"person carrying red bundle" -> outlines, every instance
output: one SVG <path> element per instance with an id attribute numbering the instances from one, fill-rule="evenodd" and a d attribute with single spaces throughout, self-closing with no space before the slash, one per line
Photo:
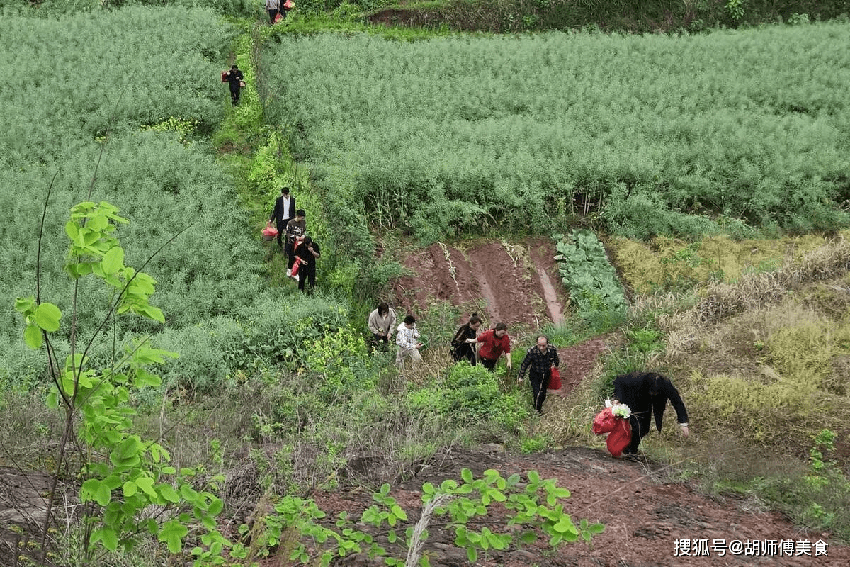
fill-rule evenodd
<path id="1" fill-rule="evenodd" d="M 545 399 L 551 371 L 559 366 L 559 358 L 557 349 L 548 343 L 548 338 L 544 335 L 539 335 L 536 346 L 528 349 L 519 371 L 518 382 L 522 382 L 525 372 L 529 369 L 529 379 L 532 389 L 532 398 L 534 409 L 542 415 L 542 407 Z"/>
<path id="2" fill-rule="evenodd" d="M 688 415 L 684 404 L 678 391 L 673 385 L 669 378 L 654 372 L 633 372 L 628 374 L 617 376 L 614 380 L 614 404 L 622 403 L 628 406 L 631 411 L 629 418 L 631 429 L 631 441 L 622 453 L 636 455 L 641 439 L 649 433 L 651 425 L 652 416 L 654 415 L 656 428 L 660 432 L 662 428 L 662 418 L 668 399 L 675 409 L 683 437 L 689 437 Z"/>

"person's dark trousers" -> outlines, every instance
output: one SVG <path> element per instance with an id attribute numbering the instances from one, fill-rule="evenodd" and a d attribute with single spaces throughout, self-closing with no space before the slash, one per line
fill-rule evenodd
<path id="1" fill-rule="evenodd" d="M 275 221 L 278 232 L 277 240 L 280 247 L 283 247 L 283 239 L 285 235 L 285 230 L 288 223 L 290 219 L 284 219 L 281 221 Z"/>
<path id="2" fill-rule="evenodd" d="M 529 379 L 532 389 L 532 398 L 534 409 L 538 411 L 538 413 L 542 413 L 542 408 L 546 397 L 548 382 L 548 375 L 530 374 L 529 375 Z"/>
<path id="3" fill-rule="evenodd" d="M 472 365 L 476 365 L 476 358 L 474 349 L 471 344 L 466 343 L 461 347 L 453 354 L 453 358 L 457 361 L 466 360 Z"/>
<path id="4" fill-rule="evenodd" d="M 631 440 L 628 446 L 623 450 L 624 454 L 636 454 L 642 437 L 648 434 L 651 424 L 651 412 L 646 412 L 646 415 L 639 416 L 634 414 L 630 415 L 629 420 L 631 431 Z"/>
<path id="5" fill-rule="evenodd" d="M 298 287 L 300 291 L 305 291 L 305 282 L 309 281 L 310 290 L 309 291 L 311 294 L 315 285 L 316 273 L 315 265 L 309 267 L 304 265 L 299 268 L 298 274 L 299 282 Z"/>
<path id="6" fill-rule="evenodd" d="M 232 105 L 234 106 L 238 105 L 240 94 L 240 88 L 238 84 L 234 86 L 231 85 L 230 90 L 232 101 Z"/>
<path id="7" fill-rule="evenodd" d="M 287 239 L 286 244 L 285 253 L 288 259 L 287 264 L 287 269 L 291 270 L 294 264 L 295 260 L 295 256 L 294 243 L 291 239 Z"/>
<path id="8" fill-rule="evenodd" d="M 275 23 L 275 19 L 280 10 L 277 9 L 267 9 L 270 19 L 270 23 L 273 24 Z"/>
<path id="9" fill-rule="evenodd" d="M 495 367 L 498 361 L 498 359 L 493 360 L 484 358 L 483 357 L 480 359 L 483 366 L 488 370 L 492 372 L 496 371 L 495 370 Z"/>

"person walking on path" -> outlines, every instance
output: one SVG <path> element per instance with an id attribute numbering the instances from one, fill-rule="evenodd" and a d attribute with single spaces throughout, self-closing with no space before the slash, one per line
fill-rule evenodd
<path id="1" fill-rule="evenodd" d="M 287 259 L 287 270 L 286 274 L 289 278 L 295 259 L 295 250 L 298 239 L 302 238 L 306 232 L 305 210 L 300 209 L 295 212 L 295 218 L 291 219 L 286 225 L 285 234 L 286 239 L 285 252 Z"/>
<path id="2" fill-rule="evenodd" d="M 295 197 L 290 195 L 290 191 L 289 187 L 285 186 L 281 188 L 281 195 L 276 199 L 274 207 L 270 217 L 270 221 L 274 220 L 278 231 L 277 241 L 279 246 L 283 247 L 283 238 L 285 234 L 288 222 L 295 217 L 296 203 Z"/>
<path id="3" fill-rule="evenodd" d="M 266 0 L 265 6 L 270 18 L 270 24 L 274 24 L 277 17 L 280 12 L 280 0 Z"/>
<path id="4" fill-rule="evenodd" d="M 538 413 L 542 414 L 542 409 L 546 396 L 551 370 L 559 366 L 559 358 L 557 349 L 549 344 L 547 336 L 539 335 L 536 346 L 529 348 L 521 365 L 518 376 L 518 382 L 521 383 L 527 369 L 529 373 L 529 380 L 532 390 L 532 400 L 534 408 Z"/>
<path id="5" fill-rule="evenodd" d="M 367 321 L 367 325 L 373 336 L 373 341 L 376 345 L 381 342 L 388 344 L 393 332 L 395 331 L 396 319 L 396 312 L 389 307 L 387 303 L 382 302 L 370 314 Z"/>
<path id="6" fill-rule="evenodd" d="M 466 324 L 462 325 L 457 331 L 451 343 L 452 348 L 451 353 L 455 361 L 467 360 L 472 365 L 476 365 L 476 357 L 475 346 L 477 342 L 477 332 L 480 327 L 482 322 L 477 313 L 473 313 Z"/>
<path id="7" fill-rule="evenodd" d="M 318 244 L 309 236 L 305 236 L 303 241 L 295 253 L 296 257 L 300 259 L 300 266 L 298 272 L 298 289 L 305 292 L 305 283 L 309 282 L 310 289 L 307 291 L 311 294 L 315 285 L 316 275 L 316 261 L 320 256 L 320 249 Z"/>
<path id="8" fill-rule="evenodd" d="M 238 105 L 240 96 L 240 89 L 245 85 L 244 81 L 244 77 L 241 71 L 236 64 L 233 64 L 231 68 L 226 74 L 226 78 L 228 82 L 233 106 Z"/>
<path id="9" fill-rule="evenodd" d="M 479 349 L 479 357 L 482 363 L 488 370 L 493 371 L 499 359 L 503 353 L 506 354 L 506 364 L 509 371 L 512 366 L 510 354 L 510 338 L 507 332 L 506 323 L 498 322 L 494 329 L 483 332 L 477 339 L 477 343 L 482 343 Z"/>
<path id="10" fill-rule="evenodd" d="M 416 319 L 411 315 L 407 315 L 403 321 L 397 328 L 396 339 L 396 343 L 398 347 L 396 361 L 397 366 L 402 370 L 405 360 L 410 359 L 414 365 L 421 362 L 421 355 L 418 350 L 422 345 L 418 340 L 420 335 L 415 325 Z"/>
<path id="11" fill-rule="evenodd" d="M 689 434 L 688 416 L 685 406 L 678 391 L 673 385 L 669 378 L 654 372 L 630 372 L 632 373 L 616 376 L 613 382 L 614 388 L 614 403 L 626 404 L 630 409 L 631 414 L 629 418 L 632 433 L 631 442 L 623 453 L 632 455 L 637 454 L 641 439 L 649 433 L 651 426 L 651 419 L 654 414 L 657 431 L 661 432 L 663 415 L 668 399 L 676 412 L 682 435 L 687 438 Z"/>

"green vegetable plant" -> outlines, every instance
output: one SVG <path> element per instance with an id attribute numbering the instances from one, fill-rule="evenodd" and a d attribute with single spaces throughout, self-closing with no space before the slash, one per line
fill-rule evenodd
<path id="1" fill-rule="evenodd" d="M 41 300 L 40 278 L 36 278 L 36 296 L 17 299 L 15 306 L 26 322 L 24 336 L 27 346 L 47 352 L 47 371 L 54 386 L 47 398 L 47 405 L 64 413 L 65 423 L 48 500 L 41 543 L 42 563 L 47 553 L 47 540 L 58 479 L 64 468 L 71 470 L 71 462 L 81 463 L 74 473 L 81 483 L 79 494 L 85 538 L 81 545 L 86 559 L 91 559 L 99 546 L 110 551 L 132 548 L 143 532 L 166 544 L 170 553 L 179 553 L 190 530 L 200 530 L 203 547 L 192 552 L 200 558 L 215 559 L 228 543 L 216 529 L 215 516 L 223 509 L 222 501 L 211 492 L 223 478 L 198 478 L 199 469 L 171 467 L 169 452 L 160 444 L 132 433 L 134 411 L 129 403 L 132 393 L 142 388 L 160 386 L 161 380 L 150 369 L 176 354 L 152 347 L 146 339 L 130 340 L 122 351 L 116 343 L 116 319 L 134 315 L 160 323 L 165 322 L 162 311 L 148 302 L 156 287 L 153 277 L 124 264 L 124 251 L 114 234 L 117 225 L 127 222 L 110 203 L 83 202 L 73 207 L 65 231 L 70 241 L 65 268 L 73 283 L 69 324 L 63 325 L 63 312 L 54 304 Z M 108 310 L 96 329 L 79 329 L 78 311 L 83 290 L 82 278 L 96 278 L 110 290 Z M 102 365 L 95 365 L 90 354 L 97 338 L 111 328 L 113 333 L 110 357 Z M 58 338 L 61 330 L 67 337 L 67 355 L 62 360 Z M 76 461 L 68 457 L 73 449 L 78 453 Z M 154 507 L 161 512 L 153 516 L 148 512 Z M 85 331 L 91 338 L 82 340 Z"/>
<path id="2" fill-rule="evenodd" d="M 423 509 L 415 525 L 406 512 L 390 494 L 390 485 L 385 483 L 373 497 L 375 503 L 364 511 L 356 523 L 344 512 L 340 513 L 334 523 L 313 501 L 287 495 L 275 505 L 274 511 L 263 519 L 265 527 L 257 543 L 258 555 L 266 556 L 286 540 L 290 542 L 289 559 L 304 564 L 319 564 L 327 567 L 334 557 L 361 554 L 382 558 L 389 567 L 426 567 L 430 565 L 429 555 L 422 550 L 429 536 L 428 528 L 433 522 L 455 534 L 454 545 L 466 550 L 468 560 L 475 563 L 480 552 L 502 550 L 535 542 L 542 534 L 553 548 L 564 542 L 591 541 L 592 536 L 604 532 L 604 525 L 583 520 L 575 524 L 560 502 L 570 496 L 569 490 L 557 486 L 554 479 L 541 479 L 537 471 L 530 471 L 523 477 L 516 473 L 504 479 L 497 470 L 486 470 L 481 478 L 475 478 L 469 469 L 463 469 L 460 482 L 450 479 L 437 486 L 426 482 L 422 487 Z M 506 532 L 493 531 L 491 522 L 483 522 L 495 504 L 507 510 Z M 362 523 L 379 529 L 392 548 L 388 549 L 378 543 L 378 537 L 356 528 Z M 291 529 L 296 535 L 296 541 L 287 540 Z M 404 559 L 398 554 L 394 556 L 392 551 L 403 551 Z M 241 533 L 248 533 L 248 526 L 242 526 Z"/>
<path id="3" fill-rule="evenodd" d="M 574 230 L 570 236 L 555 235 L 557 253 L 555 257 L 559 264 L 559 269 L 563 282 L 570 294 L 570 299 L 581 317 L 591 322 L 598 320 L 601 315 L 610 322 L 615 318 L 624 316 L 626 308 L 625 295 L 614 268 L 608 260 L 604 247 L 592 231 L 584 230 Z M 605 325 L 605 320 L 598 323 Z"/>

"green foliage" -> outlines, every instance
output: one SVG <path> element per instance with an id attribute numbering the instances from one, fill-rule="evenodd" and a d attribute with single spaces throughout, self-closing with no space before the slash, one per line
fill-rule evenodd
<path id="1" fill-rule="evenodd" d="M 437 38 L 414 44 L 388 41 L 365 34 L 286 37 L 268 47 L 272 90 L 288 92 L 269 104 L 269 119 L 292 127 L 295 148 L 313 160 L 317 183 L 357 215 L 367 215 L 381 226 L 409 228 L 426 242 L 442 234 L 479 234 L 493 230 L 542 232 L 582 218 L 611 232 L 633 236 L 716 233 L 755 227 L 764 232 L 826 230 L 848 225 L 848 215 L 838 206 L 847 196 L 842 178 L 849 165 L 840 145 L 849 125 L 841 119 L 846 103 L 842 89 L 826 80 L 836 63 L 848 55 L 836 46 L 848 38 L 844 26 L 820 23 L 813 28 L 782 27 L 689 37 L 544 34 L 527 37 Z M 778 56 L 789 43 L 797 47 L 789 60 Z M 634 72 L 650 65 L 657 73 Z M 689 68 L 702 69 L 695 82 Z M 806 85 L 789 91 L 787 84 Z"/>
<path id="2" fill-rule="evenodd" d="M 579 316 L 590 321 L 595 328 L 609 328 L 614 321 L 621 320 L 625 316 L 626 304 L 625 296 L 614 268 L 608 260 L 604 247 L 593 232 L 585 230 L 574 230 L 570 236 L 556 236 L 558 254 L 555 256 L 563 282 L 570 294 L 570 301 L 575 307 Z"/>
<path id="3" fill-rule="evenodd" d="M 346 512 L 340 513 L 333 530 L 318 523 L 327 515 L 312 501 L 286 495 L 275 507 L 274 512 L 261 519 L 265 529 L 259 539 L 259 556 L 265 556 L 293 533 L 295 540 L 288 558 L 299 563 L 329 565 L 333 557 L 360 554 L 383 558 L 387 565 L 402 566 L 406 563 L 392 554 L 406 547 L 416 550 L 420 539 L 426 541 L 428 536 L 427 528 L 433 516 L 446 517 L 447 529 L 455 533 L 455 545 L 466 550 L 470 562 L 476 561 L 479 552 L 491 549 L 504 550 L 511 546 L 535 542 L 541 534 L 548 537 L 548 545 L 553 547 L 582 538 L 589 543 L 593 535 L 604 532 L 604 525 L 583 520 L 576 526 L 559 501 L 570 496 L 569 490 L 556 486 L 554 479 L 541 479 L 536 471 L 529 471 L 524 480 L 518 473 L 504 479 L 496 470 L 488 470 L 477 480 L 468 468 L 461 472 L 461 482 L 446 479 L 439 487 L 427 482 L 422 487 L 423 512 L 418 525 L 422 532 L 417 536 L 406 512 L 390 494 L 390 485 L 385 483 L 373 497 L 375 503 L 364 511 L 355 523 Z M 487 516 L 492 503 L 500 503 L 508 510 L 507 533 L 498 533 L 483 525 L 477 530 L 479 519 Z M 378 539 L 358 528 L 362 524 L 384 529 L 389 547 L 380 544 Z M 310 545 L 304 543 L 305 538 L 313 541 Z M 411 561 L 417 561 L 420 556 L 414 555 Z M 242 532 L 247 533 L 248 527 L 243 525 Z"/>
<path id="4" fill-rule="evenodd" d="M 110 318 L 132 313 L 162 323 L 164 319 L 162 312 L 148 303 L 155 284 L 153 278 L 124 264 L 124 251 L 114 234 L 117 224 L 127 222 L 110 203 L 83 202 L 73 208 L 64 229 L 70 241 L 65 269 L 75 283 L 73 296 L 77 298 L 81 278 L 92 275 L 111 289 L 110 308 L 89 343 L 78 342 L 77 302 L 73 303 L 71 322 L 65 330 L 70 346 L 64 364 L 59 365 L 59 354 L 51 337 L 60 331 L 61 310 L 55 305 L 31 297 L 18 299 L 14 305 L 26 322 L 25 338 L 28 346 L 39 351 L 44 344 L 54 387 L 47 397 L 47 406 L 61 409 L 67 417 L 55 474 L 59 475 L 64 466 L 65 450 L 71 435 L 78 435 L 77 447 L 81 446 L 80 503 L 90 503 L 81 519 L 87 530 L 84 549 L 88 559 L 100 545 L 109 551 L 132 548 L 141 532 L 148 533 L 166 544 L 171 554 L 179 553 L 191 525 L 202 525 L 209 538 L 225 541 L 215 529 L 215 516 L 222 510 L 222 501 L 211 492 L 195 490 L 191 479 L 198 471 L 189 468 L 178 471 L 170 465 L 170 454 L 161 444 L 143 439 L 132 431 L 134 411 L 128 402 L 132 393 L 141 388 L 159 386 L 162 380 L 148 369 L 177 354 L 151 347 L 145 340 L 134 341 L 121 353 L 113 351 L 110 364 L 99 368 L 92 365 L 86 353 Z M 152 506 L 175 510 L 179 517 L 157 521 L 143 513 Z M 51 491 L 47 514 L 49 518 L 53 495 Z"/>
<path id="5" fill-rule="evenodd" d="M 472 366 L 463 360 L 452 367 L 443 381 L 435 382 L 408 394 L 408 401 L 413 411 L 434 412 L 444 415 L 453 422 L 463 424 L 480 423 L 491 419 L 507 430 L 515 432 L 530 414 L 521 392 L 517 389 L 506 392 L 500 392 L 495 376 L 480 365 Z"/>

